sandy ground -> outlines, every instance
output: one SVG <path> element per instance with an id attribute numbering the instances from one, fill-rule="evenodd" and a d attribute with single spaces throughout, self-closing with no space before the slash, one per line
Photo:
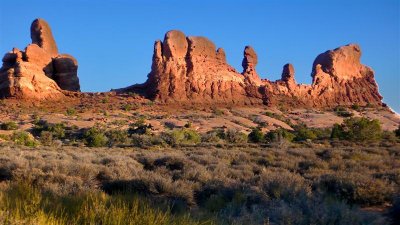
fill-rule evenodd
<path id="1" fill-rule="evenodd" d="M 151 124 L 155 132 L 161 132 L 166 129 L 177 128 L 188 126 L 202 133 L 218 128 L 238 130 L 247 133 L 253 128 L 259 126 L 265 131 L 273 130 L 279 128 L 292 129 L 291 125 L 303 123 L 310 127 L 322 128 L 329 127 L 336 123 L 341 123 L 344 118 L 337 116 L 332 110 L 304 109 L 294 109 L 282 112 L 275 108 L 270 108 L 266 106 L 229 107 L 219 106 L 183 106 L 161 105 L 136 97 L 99 94 L 77 99 L 68 99 L 62 102 L 50 103 L 22 103 L 17 100 L 2 100 L 0 107 L 0 122 L 13 121 L 18 123 L 19 129 L 26 130 L 31 128 L 35 120 L 40 119 L 53 123 L 65 123 L 70 126 L 76 126 L 80 128 L 88 128 L 100 123 L 108 127 L 125 129 L 140 118 L 144 118 L 146 123 Z M 398 128 L 400 123 L 400 115 L 396 114 L 385 108 L 364 108 L 357 111 L 350 109 L 346 110 L 353 112 L 355 116 L 365 116 L 380 121 L 384 130 L 394 130 Z M 0 134 L 8 134 L 10 131 L 0 131 Z"/>

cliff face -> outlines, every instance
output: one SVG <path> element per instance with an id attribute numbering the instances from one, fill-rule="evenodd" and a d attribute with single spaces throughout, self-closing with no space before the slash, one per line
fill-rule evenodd
<path id="1" fill-rule="evenodd" d="M 186 37 L 182 32 L 174 30 L 167 33 L 163 41 L 155 41 L 152 68 L 147 81 L 141 85 L 136 85 L 120 90 L 125 91 L 138 91 L 150 98 L 161 102 L 192 103 L 253 104 L 265 104 L 274 105 L 283 104 L 296 106 L 319 107 L 331 107 L 339 105 L 348 105 L 357 104 L 362 105 L 371 104 L 380 105 L 382 98 L 379 93 L 372 69 L 360 63 L 361 51 L 359 46 L 354 44 L 347 45 L 321 54 L 315 59 L 312 70 L 312 85 L 297 84 L 294 77 L 295 71 L 293 65 L 287 64 L 283 67 L 282 78 L 276 81 L 262 80 L 255 70 L 258 62 L 256 51 L 251 47 L 247 45 L 244 50 L 243 67 L 243 72 L 239 73 L 226 62 L 224 50 L 215 46 L 211 41 L 203 37 Z"/>
<path id="2" fill-rule="evenodd" d="M 31 26 L 31 35 L 32 43 L 27 46 L 24 51 L 15 48 L 11 51 L 5 54 L 2 60 L 3 64 L 0 70 L 0 97 L 11 97 L 23 99 L 57 99 L 64 96 L 62 90 L 73 91 L 79 91 L 80 87 L 77 72 L 78 65 L 76 59 L 69 55 L 58 53 L 58 49 L 50 28 L 47 22 L 42 19 L 35 19 Z"/>
<path id="3" fill-rule="evenodd" d="M 175 30 L 166 33 L 164 40 L 155 42 L 151 71 L 148 76 L 148 80 L 144 84 L 134 85 L 116 91 L 132 91 L 142 93 L 145 97 L 165 103 L 202 104 L 222 104 L 245 105 L 261 104 L 274 105 L 287 105 L 297 107 L 333 107 L 339 105 L 348 105 L 357 104 L 362 105 L 371 104 L 378 105 L 382 104 L 381 99 L 372 69 L 360 63 L 361 51 L 359 46 L 354 44 L 347 45 L 321 54 L 314 60 L 312 71 L 312 85 L 296 84 L 294 66 L 288 63 L 283 67 L 282 78 L 276 81 L 261 79 L 256 70 L 258 59 L 255 50 L 249 46 L 245 47 L 242 60 L 243 71 L 240 73 L 227 63 L 224 50 L 215 46 L 211 41 L 204 37 L 187 37 L 182 32 Z M 58 49 L 49 25 L 43 19 L 36 19 L 31 26 L 31 36 L 32 42 L 22 51 L 15 48 L 3 57 L 3 64 L 0 70 L 0 98 L 9 97 L 24 99 L 57 99 L 64 96 L 67 91 L 80 91 L 80 86 L 77 74 L 78 64 L 75 58 L 66 54 L 59 54 Z"/>
<path id="4" fill-rule="evenodd" d="M 209 39 L 202 37 L 186 37 L 181 31 L 171 31 L 166 34 L 163 42 L 159 41 L 155 41 L 152 69 L 144 86 L 144 92 L 150 97 L 165 102 L 186 102 L 209 103 L 223 103 L 227 102 L 236 103 L 242 103 L 246 102 L 251 103 L 262 102 L 259 98 L 253 96 L 245 89 L 248 85 L 243 75 L 239 74 L 235 69 L 227 64 L 223 48 L 216 49 L 216 47 Z"/>

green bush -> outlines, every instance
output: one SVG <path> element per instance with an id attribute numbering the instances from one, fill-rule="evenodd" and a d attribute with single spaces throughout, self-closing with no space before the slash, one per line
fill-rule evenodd
<path id="1" fill-rule="evenodd" d="M 105 133 L 107 134 L 105 134 L 108 140 L 108 145 L 110 146 L 114 146 L 124 144 L 127 142 L 128 138 L 128 133 L 126 130 L 122 130 L 116 129 L 118 130 L 110 130 Z"/>
<path id="2" fill-rule="evenodd" d="M 129 134 L 145 134 L 149 135 L 151 134 L 151 130 L 152 126 L 150 124 L 146 124 L 146 122 L 145 117 L 141 116 L 141 117 L 134 122 L 135 123 L 130 124 L 129 131 L 128 129 Z"/>
<path id="3" fill-rule="evenodd" d="M 0 139 L 5 140 L 9 140 L 10 139 L 9 135 L 1 134 L 0 135 Z"/>
<path id="4" fill-rule="evenodd" d="M 0 125 L 1 130 L 14 130 L 18 129 L 18 124 L 16 122 L 10 121 L 9 122 L 5 122 Z"/>
<path id="5" fill-rule="evenodd" d="M 83 136 L 85 141 L 85 144 L 90 147 L 102 147 L 107 146 L 108 142 L 108 139 L 105 134 L 105 131 L 98 127 L 93 127 L 91 128 L 85 132 Z"/>
<path id="6" fill-rule="evenodd" d="M 167 143 L 172 146 L 183 145 L 190 145 L 197 144 L 201 142 L 201 137 L 196 131 L 189 129 L 173 129 L 175 130 L 164 132 L 162 133 L 161 138 Z"/>
<path id="7" fill-rule="evenodd" d="M 358 104 L 354 104 L 350 107 L 354 110 L 359 111 L 360 110 L 360 106 Z"/>
<path id="8" fill-rule="evenodd" d="M 71 116 L 72 116 L 76 115 L 77 112 L 76 111 L 74 108 L 68 108 L 66 111 L 66 115 Z"/>
<path id="9" fill-rule="evenodd" d="M 337 116 L 344 117 L 351 117 L 355 114 L 354 113 L 347 111 L 347 109 L 341 106 L 337 106 L 334 110 L 334 112 L 335 112 Z"/>
<path id="10" fill-rule="evenodd" d="M 130 104 L 126 104 L 122 106 L 122 109 L 125 111 L 131 111 L 132 110 L 132 106 Z"/>
<path id="11" fill-rule="evenodd" d="M 48 132 L 50 132 L 54 138 L 60 139 L 65 138 L 65 131 L 66 127 L 64 123 L 55 123 L 57 124 L 48 123 L 47 121 L 43 120 L 39 120 L 35 125 L 33 128 L 34 135 L 35 134 L 41 136 L 41 133 L 45 131 Z"/>
<path id="12" fill-rule="evenodd" d="M 331 134 L 331 138 L 334 139 L 338 139 L 343 140 L 347 138 L 344 129 L 340 124 L 336 123 L 335 123 L 332 128 Z"/>
<path id="13" fill-rule="evenodd" d="M 248 138 L 249 141 L 255 143 L 260 143 L 265 141 L 264 135 L 261 130 L 260 128 L 253 128 L 251 132 L 249 133 Z"/>
<path id="14" fill-rule="evenodd" d="M 16 131 L 11 135 L 10 139 L 14 142 L 19 145 L 22 145 L 32 147 L 37 146 L 38 144 L 37 142 L 31 134 L 25 131 Z"/>
<path id="15" fill-rule="evenodd" d="M 363 117 L 361 118 L 350 118 L 345 120 L 341 125 L 337 124 L 333 126 L 331 134 L 331 138 L 337 138 L 342 140 L 361 141 L 379 141 L 382 137 L 382 131 L 381 126 L 379 121 L 375 119 L 371 120 L 367 118 Z"/>
<path id="16" fill-rule="evenodd" d="M 278 129 L 270 131 L 265 135 L 265 139 L 269 142 L 279 142 L 283 140 L 286 140 L 292 142 L 295 137 L 296 136 L 287 130 L 282 128 L 278 128 Z"/>
<path id="17" fill-rule="evenodd" d="M 346 111 L 340 111 L 336 112 L 336 115 L 342 117 L 350 117 L 354 116 L 354 113 Z"/>
<path id="18" fill-rule="evenodd" d="M 295 136 L 293 140 L 297 141 L 316 140 L 329 139 L 331 134 L 331 130 L 330 129 L 316 128 L 310 128 L 303 124 L 299 125 L 293 126 L 294 130 L 293 132 Z"/>
<path id="19" fill-rule="evenodd" d="M 294 140 L 297 141 L 313 140 L 317 139 L 317 134 L 313 131 L 315 130 L 311 129 L 304 125 L 299 125 L 294 127 L 294 132 L 295 136 Z"/>

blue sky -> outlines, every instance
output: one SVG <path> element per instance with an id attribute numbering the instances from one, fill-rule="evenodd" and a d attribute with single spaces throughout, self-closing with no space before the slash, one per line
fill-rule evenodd
<path id="1" fill-rule="evenodd" d="M 2 1 L 0 12 L 0 55 L 16 47 L 22 49 L 31 42 L 29 31 L 31 22 L 36 18 L 43 18 L 49 22 L 58 45 L 60 52 L 72 54 L 79 62 L 79 75 L 81 82 L 82 91 L 107 91 L 113 88 L 118 88 L 145 81 L 150 70 L 154 40 L 162 39 L 168 30 L 178 29 L 191 36 L 206 36 L 218 46 L 225 49 L 228 62 L 240 71 L 244 46 L 249 45 L 254 47 L 259 57 L 257 70 L 261 77 L 272 80 L 279 79 L 283 65 L 289 62 L 294 65 L 296 72 L 296 80 L 300 83 L 311 83 L 311 72 L 313 60 L 319 53 L 350 43 L 358 43 L 363 50 L 362 62 L 374 69 L 376 79 L 385 102 L 400 113 L 400 46 L 399 23 L 400 5 L 398 0 L 329 0 L 221 1 L 178 1 L 174 0 L 164 1 L 139 1 L 117 0 L 113 1 L 71 0 L 48 1 L 32 0 Z"/>

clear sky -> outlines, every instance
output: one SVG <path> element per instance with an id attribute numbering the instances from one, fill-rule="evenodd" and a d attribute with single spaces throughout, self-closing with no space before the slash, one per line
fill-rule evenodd
<path id="1" fill-rule="evenodd" d="M 374 69 L 376 79 L 385 102 L 400 113 L 400 50 L 399 19 L 400 9 L 399 0 L 323 0 L 227 1 L 206 0 L 196 1 L 157 0 L 147 1 L 117 0 L 113 1 L 97 0 L 15 0 L 9 1 L 3 0 L 0 6 L 0 55 L 16 47 L 22 49 L 31 42 L 29 31 L 31 22 L 36 18 L 44 18 L 51 25 L 60 53 L 68 53 L 76 57 L 79 63 L 78 74 L 80 78 L 82 91 L 107 91 L 113 88 L 118 88 L 145 81 L 150 68 L 154 41 L 162 38 L 167 30 L 178 29 L 191 36 L 206 36 L 215 43 L 217 47 L 224 47 L 228 62 L 240 71 L 244 45 L 250 45 L 254 47 L 259 57 L 257 70 L 261 77 L 272 80 L 279 79 L 283 65 L 289 62 L 294 65 L 296 72 L 296 80 L 300 83 L 311 83 L 311 71 L 313 61 L 318 54 L 349 43 L 358 43 L 362 49 L 362 62 Z"/>

